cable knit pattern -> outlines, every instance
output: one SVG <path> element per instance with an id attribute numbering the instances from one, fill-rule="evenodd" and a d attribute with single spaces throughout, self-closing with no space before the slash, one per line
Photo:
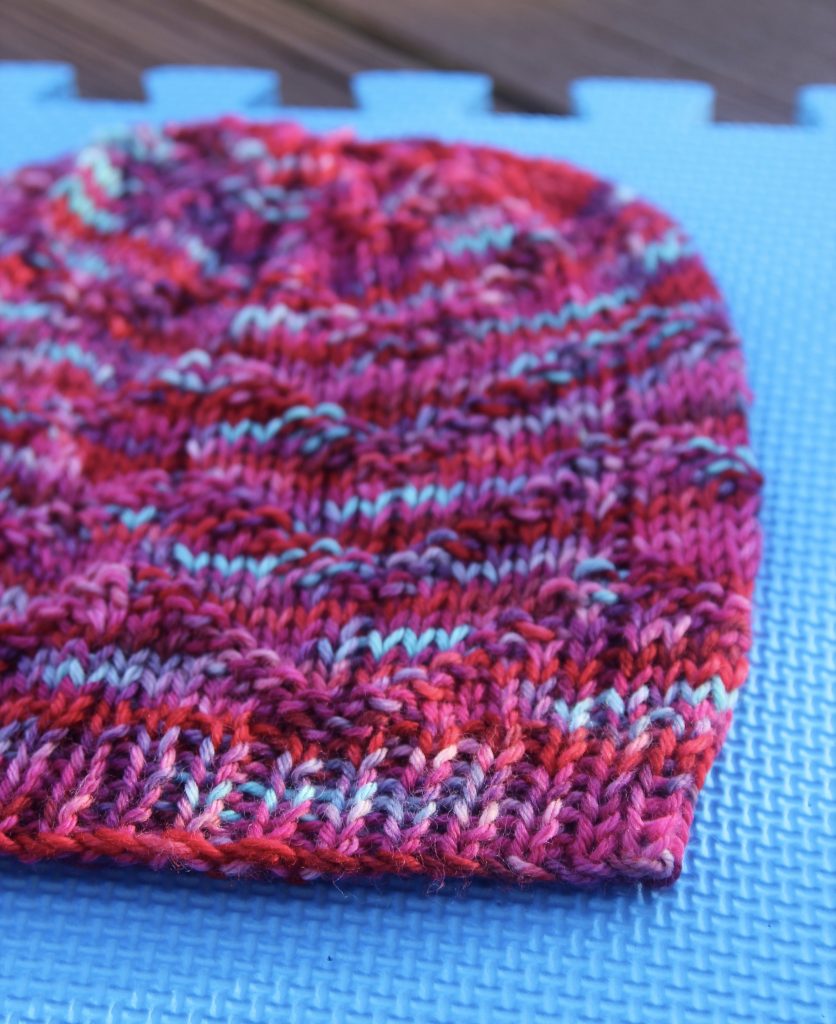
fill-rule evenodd
<path id="1" fill-rule="evenodd" d="M 71 855 L 294 879 L 377 872 L 592 883 L 611 878 L 671 880 L 679 873 L 697 794 L 723 739 L 747 668 L 751 593 L 760 550 L 756 515 L 761 482 L 748 449 L 742 353 L 713 282 L 679 228 L 648 204 L 566 164 L 434 141 L 359 142 L 344 133 L 317 138 L 292 125 L 229 120 L 123 134 L 88 147 L 74 158 L 20 170 L 0 188 L 0 851 L 26 859 Z"/>

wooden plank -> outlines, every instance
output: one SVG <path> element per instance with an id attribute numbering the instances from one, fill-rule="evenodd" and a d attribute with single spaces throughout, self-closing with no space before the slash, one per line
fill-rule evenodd
<path id="1" fill-rule="evenodd" d="M 290 53 L 316 67 L 324 74 L 340 74 L 343 78 L 357 71 L 370 68 L 416 67 L 421 65 L 409 53 L 389 47 L 359 32 L 290 0 L 238 0 L 233 4 L 225 0 L 197 0 L 195 5 L 202 17 L 213 19 L 226 30 L 268 42 L 279 51 Z"/>
<path id="2" fill-rule="evenodd" d="M 267 4 L 245 0 L 236 5 L 215 4 L 208 0 L 181 0 L 176 4 L 124 0 L 117 5 L 97 0 L 74 0 L 71 6 L 56 0 L 34 0 L 26 4 L 10 4 L 0 43 L 0 58 L 67 60 L 77 65 L 83 94 L 133 98 L 141 97 L 139 74 L 143 68 L 161 63 L 245 65 L 277 69 L 282 74 L 284 99 L 288 103 L 335 106 L 351 104 L 347 78 L 351 73 L 369 67 L 401 67 L 416 66 L 408 54 L 396 53 L 354 32 L 335 27 L 319 14 L 310 14 L 280 0 L 268 0 Z"/>
<path id="3" fill-rule="evenodd" d="M 82 95 L 118 98 L 142 98 L 140 72 L 146 67 L 161 63 L 249 64 L 276 68 L 276 55 L 267 47 L 242 46 L 234 37 L 208 40 L 199 33 L 188 33 L 182 24 L 177 31 L 158 30 L 156 41 L 139 32 L 127 4 L 119 11 L 124 33 L 107 23 L 107 17 L 91 18 L 81 2 L 72 11 L 37 0 L 36 4 L 16 5 L 6 19 L 0 45 L 0 58 L 64 60 L 76 66 Z M 347 91 L 300 68 L 287 66 L 283 77 L 285 93 L 301 93 L 313 102 L 332 104 L 347 102 Z"/>
<path id="4" fill-rule="evenodd" d="M 48 20 L 32 5 L 11 5 L 4 11 L 3 32 L 0 36 L 0 59 L 20 59 L 66 61 L 75 65 L 80 86 L 85 95 L 105 95 L 117 98 L 138 98 L 142 95 L 136 62 L 124 48 L 103 49 L 95 35 L 91 35 L 84 27 L 62 18 L 56 21 Z"/>
<path id="5" fill-rule="evenodd" d="M 726 0 L 700 0 L 699 4 L 673 4 L 666 0 L 571 0 L 570 7 L 574 15 L 596 30 L 602 30 L 613 21 L 613 12 L 617 11 L 619 28 L 627 35 L 706 69 L 707 74 L 730 75 L 751 91 L 757 91 L 783 105 L 791 104 L 796 88 L 809 83 L 836 77 L 836 3 L 826 9 L 815 0 L 796 0 L 792 5 L 760 0 L 737 0 L 733 6 Z"/>
<path id="6" fill-rule="evenodd" d="M 171 0 L 0 0 L 0 58 L 68 60 L 78 66 L 82 90 L 87 94 L 138 98 L 140 69 L 158 63 L 232 64 L 274 68 L 281 71 L 286 102 L 332 106 L 350 103 L 346 77 L 362 68 L 423 67 L 481 70 L 494 77 L 499 107 L 551 112 L 567 111 L 566 87 L 573 78 L 591 75 L 690 77 L 710 81 L 719 93 L 719 113 L 731 119 L 789 120 L 795 90 L 804 83 L 836 77 L 836 2 L 829 0 L 702 0 L 690 3 L 659 0 L 427 0 L 403 4 L 387 0 Z"/>
<path id="7" fill-rule="evenodd" d="M 690 77 L 710 81 L 718 91 L 721 113 L 752 119 L 783 119 L 789 115 L 796 87 L 812 79 L 832 78 L 836 67 L 836 32 L 825 33 L 833 12 L 816 0 L 800 0 L 798 5 L 775 0 L 702 0 L 698 3 L 673 3 L 669 0 L 519 0 L 424 0 L 420 3 L 396 4 L 388 0 L 308 0 L 308 6 L 397 48 L 418 54 L 426 63 L 474 67 L 494 74 L 503 93 L 524 104 L 551 110 L 564 108 L 567 82 L 583 75 L 637 75 L 647 77 Z"/>

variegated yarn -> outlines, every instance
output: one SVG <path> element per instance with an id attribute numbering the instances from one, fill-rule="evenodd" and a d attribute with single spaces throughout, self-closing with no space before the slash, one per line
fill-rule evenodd
<path id="1" fill-rule="evenodd" d="M 225 120 L 158 131 L 138 130 L 64 160 L 20 170 L 0 188 L 0 851 L 26 859 L 70 855 L 288 878 L 387 872 L 594 882 L 611 878 L 670 880 L 679 873 L 697 794 L 724 737 L 747 666 L 751 593 L 760 550 L 756 518 L 760 481 L 748 450 L 741 349 L 711 278 L 676 226 L 649 205 L 565 164 L 433 141 L 358 142 L 343 134 L 315 138 L 294 125 Z"/>

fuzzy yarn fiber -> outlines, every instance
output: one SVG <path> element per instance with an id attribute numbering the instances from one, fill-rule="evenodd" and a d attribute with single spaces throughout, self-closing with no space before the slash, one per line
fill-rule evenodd
<path id="1" fill-rule="evenodd" d="M 749 455 L 741 349 L 711 278 L 676 225 L 649 205 L 571 166 L 482 148 L 417 140 L 364 144 L 343 133 L 318 138 L 293 125 L 232 120 L 133 132 L 90 146 L 73 158 L 20 170 L 0 188 L 0 851 L 28 860 L 67 855 L 295 879 L 382 872 L 590 883 L 612 878 L 669 881 L 679 873 L 698 791 L 723 740 L 747 668 L 751 595 L 760 547 L 756 515 L 761 481 Z"/>

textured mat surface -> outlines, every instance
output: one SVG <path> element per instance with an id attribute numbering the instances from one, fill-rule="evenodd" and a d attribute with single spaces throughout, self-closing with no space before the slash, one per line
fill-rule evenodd
<path id="1" fill-rule="evenodd" d="M 488 83 L 476 76 L 365 75 L 355 85 L 360 111 L 284 110 L 315 130 L 352 122 L 364 137 L 420 133 L 488 142 L 524 152 L 566 157 L 629 184 L 672 212 L 689 229 L 723 288 L 744 341 L 756 403 L 751 414 L 753 447 L 767 479 L 763 516 L 764 558 L 758 589 L 753 667 L 726 744 L 701 796 L 682 878 L 672 890 L 582 894 L 540 887 L 517 891 L 478 884 L 427 893 L 426 885 L 393 881 L 340 887 L 239 884 L 137 870 L 0 863 L 0 1020 L 8 1022 L 292 1022 L 789 1021 L 836 1021 L 836 591 L 836 165 L 836 89 L 808 90 L 801 99 L 804 127 L 781 128 L 710 124 L 710 92 L 689 84 L 588 82 L 576 87 L 577 118 L 560 120 L 485 113 Z M 186 118 L 248 108 L 252 116 L 275 116 L 276 82 L 263 73 L 167 69 L 149 76 L 147 105 L 74 100 L 70 72 L 53 66 L 0 66 L 0 168 L 78 147 L 100 126 L 134 120 Z"/>

